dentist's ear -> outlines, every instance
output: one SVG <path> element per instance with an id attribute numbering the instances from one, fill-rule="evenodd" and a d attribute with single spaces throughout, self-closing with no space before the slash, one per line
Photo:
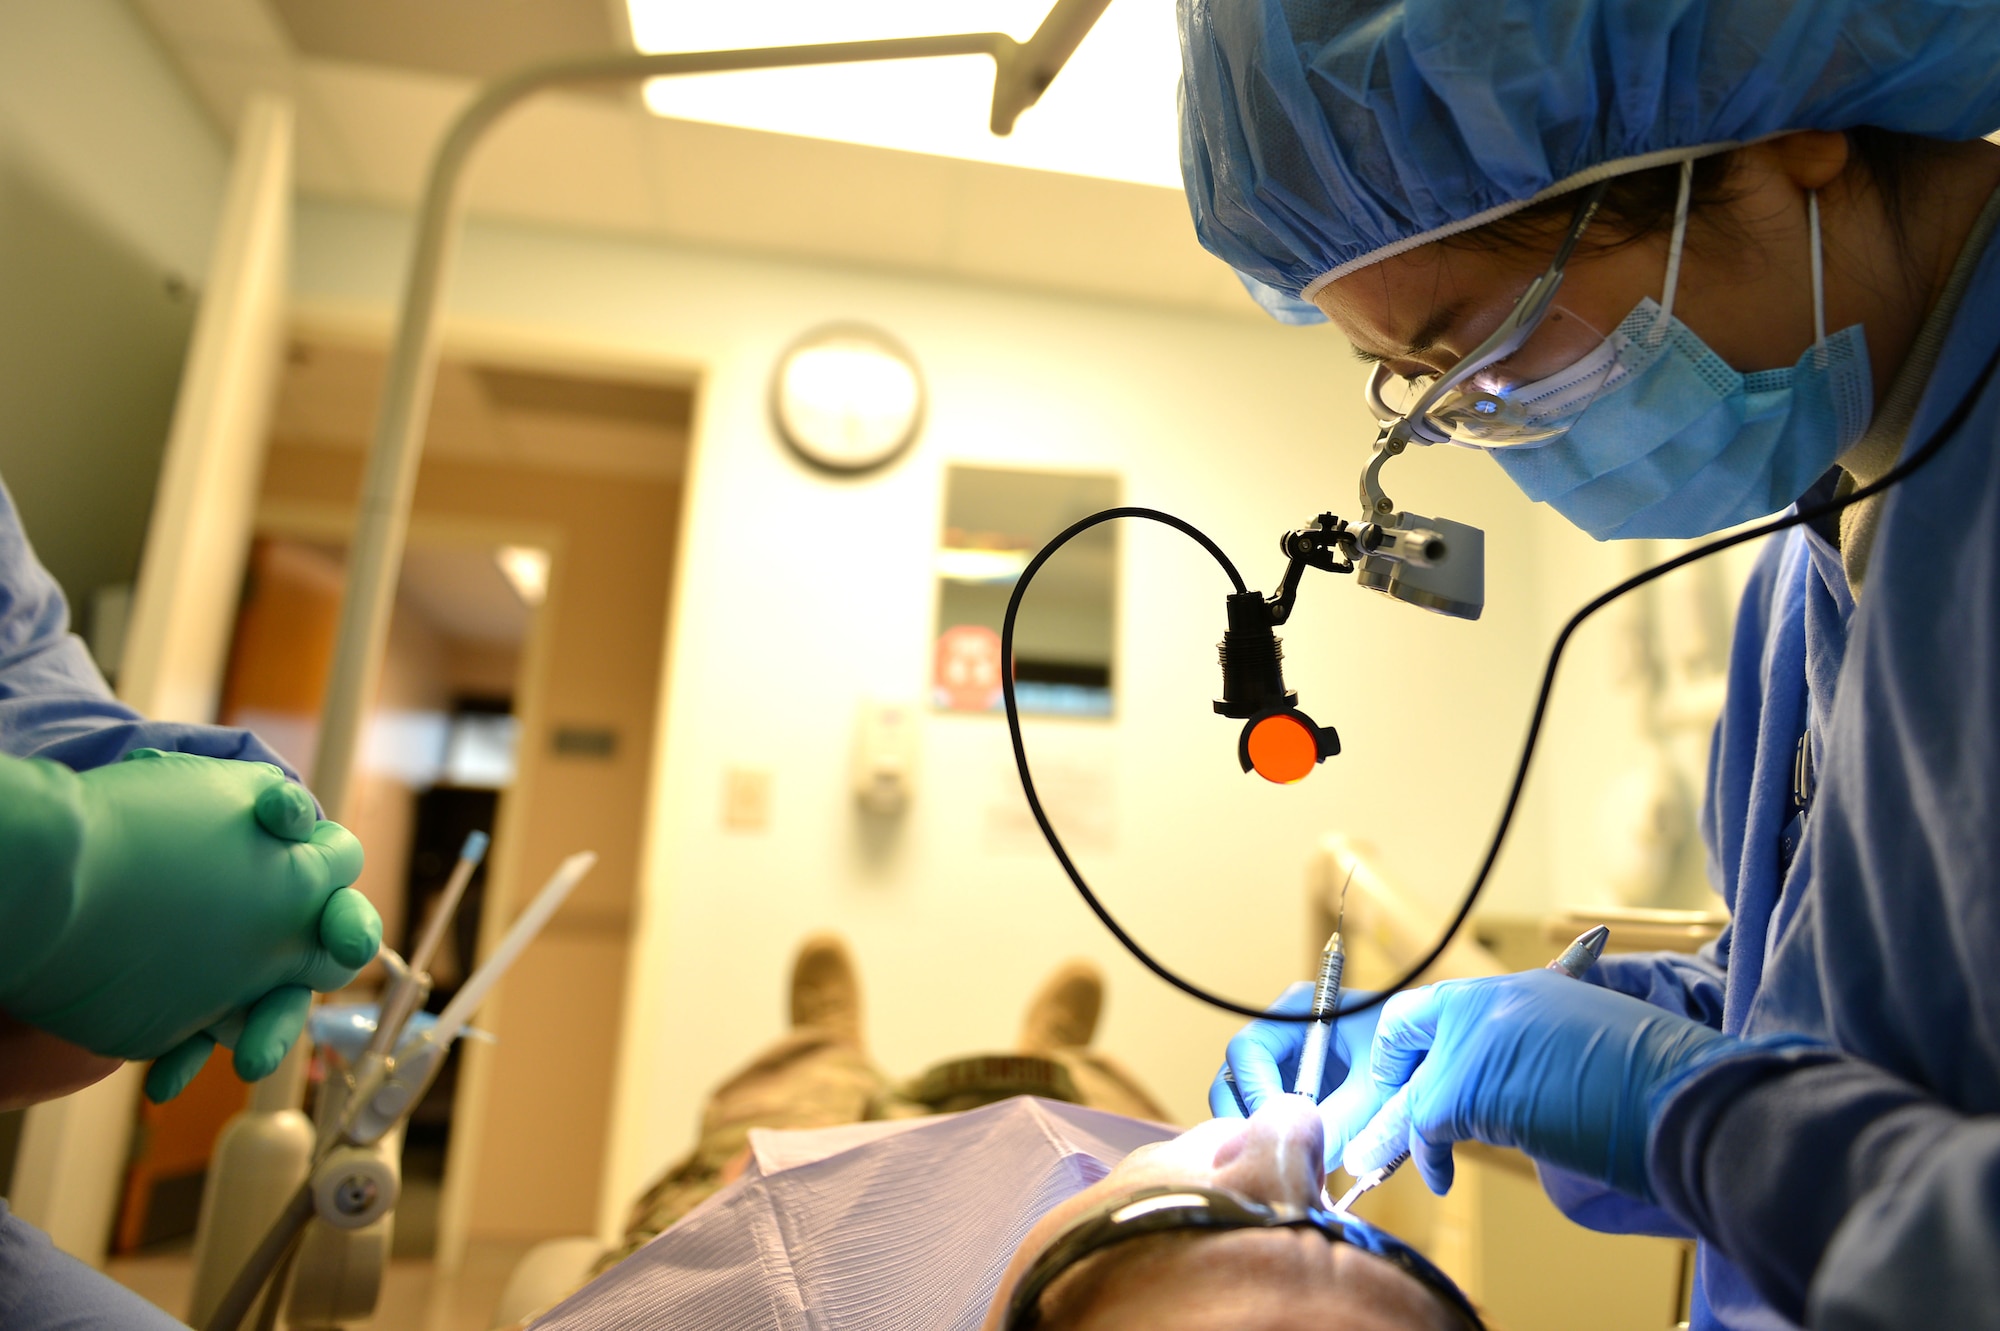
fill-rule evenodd
<path id="1" fill-rule="evenodd" d="M 1834 131 L 1796 131 L 1738 150 L 1753 157 L 1763 155 L 1800 190 L 1814 191 L 1830 186 L 1846 169 L 1852 157 L 1850 142 L 1846 134 Z"/>

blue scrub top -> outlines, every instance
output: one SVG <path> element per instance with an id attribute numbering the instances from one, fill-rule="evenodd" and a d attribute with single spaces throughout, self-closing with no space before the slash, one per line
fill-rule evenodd
<path id="1" fill-rule="evenodd" d="M 0 483 L 0 753 L 44 758 L 81 770 L 116 762 L 133 749 L 148 748 L 276 764 L 295 780 L 297 774 L 251 732 L 233 728 L 147 720 L 115 698 L 82 642 L 70 632 L 68 608 L 58 585 L 33 554 L 4 483 Z M 180 1323 L 91 1268 L 54 1248 L 46 1236 L 11 1214 L 0 1199 L 0 1325 L 12 1331 L 61 1331 L 84 1326 L 146 1331 L 180 1327 Z"/>
<path id="2" fill-rule="evenodd" d="M 116 762 L 133 749 L 146 748 L 275 764 L 295 781 L 298 774 L 254 734 L 235 728 L 148 720 L 115 698 L 82 642 L 69 630 L 69 611 L 59 586 L 37 559 L 22 528 L 12 498 L 0 482 L 0 754 L 50 759 L 79 771 Z"/>
<path id="3" fill-rule="evenodd" d="M 1766 549 L 1744 595 L 1732 650 L 1728 699 L 1715 734 L 1703 826 L 1712 878 L 1732 910 L 1732 927 L 1703 955 L 1607 957 L 1591 978 L 1759 1043 L 1696 1074 L 1666 1101 L 1651 1133 L 1649 1164 L 1658 1210 L 1545 1169 L 1549 1194 L 1575 1218 L 1598 1229 L 1701 1236 L 1694 1328 L 2000 1327 L 2000 384 L 1980 380 L 2000 334 L 2000 239 L 1977 267 L 1910 431 L 1909 448 L 1921 447 L 1968 398 L 1971 412 L 1928 465 L 1890 492 L 1872 550 L 1865 601 L 1857 608 L 1835 549 L 1810 530 L 1794 529 Z M 1799 831 L 1793 768 L 1801 735 L 1809 736 L 1817 782 Z"/>

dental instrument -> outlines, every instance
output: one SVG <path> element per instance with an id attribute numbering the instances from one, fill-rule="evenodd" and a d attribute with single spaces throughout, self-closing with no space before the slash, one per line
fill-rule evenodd
<path id="1" fill-rule="evenodd" d="M 529 908 L 519 917 L 485 964 L 466 982 L 438 1016 L 434 1025 L 394 1060 L 369 1093 L 365 1084 L 358 1086 L 349 1111 L 351 1118 L 345 1132 L 350 1139 L 364 1144 L 378 1139 L 411 1110 L 436 1076 L 447 1052 L 481 1003 L 597 861 L 595 853 L 586 851 L 566 858 Z"/>
<path id="2" fill-rule="evenodd" d="M 1583 979 L 1602 956 L 1609 936 L 1609 926 L 1599 925 L 1586 931 L 1571 942 L 1562 954 L 1548 964 L 1545 969 L 1562 973 L 1573 979 Z"/>
<path id="3" fill-rule="evenodd" d="M 1338 1013 L 1345 958 L 1342 930 L 1345 899 L 1356 866 L 1351 864 L 1340 894 L 1334 931 L 1323 949 L 1315 987 L 1312 1010 L 1316 1022 L 1307 1032 L 1293 1092 L 1317 1100 L 1328 1048 Z"/>
<path id="4" fill-rule="evenodd" d="M 436 1076 L 452 1043 L 481 1003 L 597 861 L 595 852 L 585 851 L 565 858 L 488 958 L 466 982 L 432 1027 L 404 1048 L 400 1040 L 412 1011 L 411 992 L 429 993 L 429 978 L 385 947 L 380 956 L 393 977 L 382 1020 L 355 1070 L 329 1082 L 323 1094 L 338 1097 L 335 1109 L 323 1119 L 306 1180 L 301 1183 L 205 1323 L 206 1331 L 238 1331 L 260 1292 L 270 1286 L 260 1324 L 273 1319 L 286 1282 L 281 1276 L 296 1254 L 308 1223 L 317 1217 L 336 1230 L 356 1230 L 376 1222 L 393 1208 L 400 1189 L 393 1165 L 371 1149 L 409 1113 Z M 463 850 L 453 879 L 468 878 L 486 844 L 476 833 Z M 436 946 L 429 934 L 442 932 L 435 922 L 417 951 Z M 405 1009 L 401 1022 L 390 1025 L 391 1005 Z"/>
<path id="5" fill-rule="evenodd" d="M 406 964 L 387 948 L 380 955 L 393 980 L 382 1004 L 375 1031 L 356 1069 L 359 1077 L 369 1060 L 389 1056 L 412 1015 L 422 1009 L 432 989 L 428 971 L 468 884 L 490 845 L 488 833 L 476 829 L 467 835 L 437 907 Z"/>
<path id="6" fill-rule="evenodd" d="M 427 972 L 473 874 L 491 844 L 487 832 L 476 830 L 468 834 L 437 906 L 409 960 L 410 967 Z"/>
<path id="7" fill-rule="evenodd" d="M 1609 936 L 1609 928 L 1600 925 L 1587 930 L 1570 943 L 1559 956 L 1547 964 L 1545 969 L 1579 980 L 1583 979 L 1602 955 Z M 1380 1185 L 1410 1159 L 1411 1152 L 1406 1147 L 1383 1165 L 1362 1175 L 1330 1209 L 1334 1215 L 1346 1215 L 1360 1198 Z M 1382 1113 L 1391 1115 L 1389 1135 L 1407 1138 L 1408 1128 L 1403 1092 L 1399 1091 L 1384 1107 Z"/>

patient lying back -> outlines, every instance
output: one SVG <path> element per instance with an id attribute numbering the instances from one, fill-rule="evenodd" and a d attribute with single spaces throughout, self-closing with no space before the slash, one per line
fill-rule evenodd
<path id="1" fill-rule="evenodd" d="M 990 1302 L 983 1331 L 1102 1331 L 1143 1326 L 1154 1331 L 1332 1331 L 1387 1331 L 1411 1328 L 1461 1331 L 1479 1324 L 1459 1292 L 1422 1258 L 1391 1237 L 1357 1220 L 1338 1225 L 1335 1238 L 1314 1225 L 1170 1230 L 1107 1245 L 1067 1265 L 1050 1261 L 1086 1226 L 1177 1200 L 1176 1191 L 1217 1192 L 1283 1219 L 1317 1206 L 1324 1181 L 1320 1117 L 1306 1099 L 1286 1096 L 1274 1099 L 1250 1119 L 1214 1119 L 1176 1137 L 1133 1150 L 1098 1181 L 1048 1209 L 1019 1242 Z M 1039 1267 L 1060 1272 L 1030 1299 L 1016 1296 Z"/>
<path id="2" fill-rule="evenodd" d="M 1362 1222 L 1128 1235 L 1100 1244 L 1108 1218 L 1139 1210 L 1156 1223 L 1179 1216 L 1157 1209 L 1178 1190 L 1198 1190 L 1235 1216 L 1299 1220 L 1320 1195 L 1323 1144 L 1317 1114 L 1304 1101 L 1285 1096 L 1250 1119 L 1214 1120 L 1179 1134 L 1123 1065 L 1091 1047 L 1102 999 L 1102 978 L 1085 962 L 1062 967 L 1031 1001 L 1016 1051 L 951 1061 L 908 1083 L 896 1083 L 868 1060 L 861 1034 L 860 978 L 841 941 L 821 935 L 801 947 L 791 979 L 792 1030 L 714 1092 L 696 1149 L 655 1183 L 635 1206 L 625 1244 L 605 1256 L 598 1277 L 534 1322 L 553 1331 L 601 1331 L 635 1325 L 686 1331 L 862 1331 L 1162 1328 L 1460 1331 L 1479 1325 L 1454 1287 L 1404 1244 Z"/>
<path id="3" fill-rule="evenodd" d="M 614 1326 L 655 1326 L 679 1331 L 949 1328 L 1003 1331 L 1016 1284 L 1076 1220 L 1123 1196 L 1177 1186 L 1224 1190 L 1251 1204 L 1303 1207 L 1319 1194 L 1321 1146 L 1317 1116 L 1303 1101 L 1274 1103 L 1249 1120 L 1215 1120 L 1178 1135 L 1162 1126 L 1073 1105 L 1022 1097 L 956 1115 L 800 1132 L 755 1130 L 743 1176 L 535 1323 L 552 1331 L 605 1331 Z M 1103 1250 L 1058 1277 L 1011 1325 L 1062 1331 L 1119 1327 L 1389 1331 L 1461 1331 L 1476 1326 L 1446 1282 L 1388 1237 L 1356 1221 L 1346 1242 L 1331 1241 L 1314 1228 L 1157 1235 Z"/>

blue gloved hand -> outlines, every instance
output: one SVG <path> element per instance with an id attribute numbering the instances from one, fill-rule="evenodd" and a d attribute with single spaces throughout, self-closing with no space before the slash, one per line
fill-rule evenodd
<path id="1" fill-rule="evenodd" d="M 1329 1153 L 1339 1149 L 1346 1171 L 1359 1177 L 1408 1148 L 1431 1191 L 1447 1192 L 1453 1177 L 1452 1143 L 1466 1138 L 1509 1147 L 1651 1201 L 1645 1161 L 1648 1130 L 1662 1094 L 1684 1071 L 1730 1052 L 1738 1043 L 1712 1029 L 1628 996 L 1546 970 L 1442 983 L 1396 995 L 1384 1005 L 1370 1059 L 1367 1090 L 1341 1106 L 1328 1106 Z"/>
<path id="2" fill-rule="evenodd" d="M 361 845 L 339 824 L 317 819 L 311 797 L 271 765 L 138 750 L 119 763 L 78 774 L 50 763 L 6 760 L 0 778 L 0 940 L 0 1010 L 98 1054 L 134 1060 L 155 1059 L 146 1087 L 153 1099 L 172 1098 L 198 1070 L 219 1038 L 234 1047 L 236 1071 L 248 1081 L 270 1075 L 303 1026 L 312 991 L 340 988 L 375 956 L 382 922 L 366 899 L 349 887 L 362 867 Z"/>
<path id="3" fill-rule="evenodd" d="M 1225 1064 L 1212 1083 L 1209 1094 L 1210 1112 L 1217 1117 L 1246 1117 L 1272 1096 L 1292 1092 L 1309 1024 L 1259 1020 L 1247 1024 L 1227 1043 Z M 1337 1021 L 1328 1045 L 1327 1056 L 1316 1100 L 1331 1104 L 1363 1092 L 1363 1078 L 1354 1078 L 1354 1092 L 1341 1092 L 1357 1062 L 1365 1068 L 1381 1009 L 1379 1005 Z M 1310 1012 L 1315 985 L 1308 980 L 1291 985 L 1268 1009 L 1275 1011 L 1303 1013 Z M 1342 997 L 1342 1007 L 1373 994 L 1352 990 Z"/>

